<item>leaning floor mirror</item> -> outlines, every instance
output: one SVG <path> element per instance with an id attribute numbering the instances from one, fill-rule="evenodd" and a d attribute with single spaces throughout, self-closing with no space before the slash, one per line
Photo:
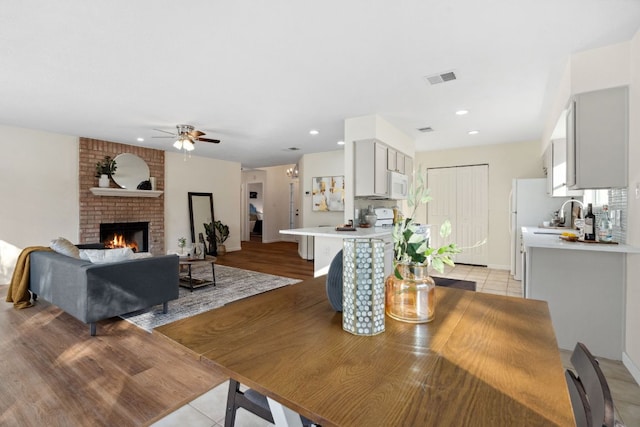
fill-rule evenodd
<path id="1" fill-rule="evenodd" d="M 191 240 L 197 248 L 198 243 L 204 244 L 204 251 L 209 255 L 217 256 L 217 247 L 214 233 L 212 228 L 211 232 L 208 236 L 205 225 L 213 224 L 214 220 L 213 199 L 212 193 L 188 192 L 191 234 Z"/>

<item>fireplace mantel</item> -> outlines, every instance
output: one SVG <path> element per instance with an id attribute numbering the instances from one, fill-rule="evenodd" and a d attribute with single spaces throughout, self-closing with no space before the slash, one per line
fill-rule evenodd
<path id="1" fill-rule="evenodd" d="M 101 196 L 124 197 L 152 197 L 156 198 L 163 194 L 163 191 L 125 189 L 115 188 L 93 187 L 89 189 L 94 195 Z"/>

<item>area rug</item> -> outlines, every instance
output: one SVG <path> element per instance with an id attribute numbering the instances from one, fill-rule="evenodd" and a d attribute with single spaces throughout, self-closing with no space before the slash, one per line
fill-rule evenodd
<path id="1" fill-rule="evenodd" d="M 472 291 L 476 291 L 476 282 L 454 279 L 444 278 L 432 276 L 437 286 L 449 287 L 454 288 Z"/>
<path id="2" fill-rule="evenodd" d="M 125 314 L 120 317 L 149 332 L 159 326 L 217 308 L 234 301 L 285 286 L 300 282 L 300 280 L 219 265 L 215 265 L 216 286 L 211 285 L 194 289 L 192 293 L 188 288 L 179 287 L 179 298 L 169 302 L 168 314 L 162 313 L 162 304 L 147 309 Z M 211 265 L 192 266 L 192 278 L 212 280 Z"/>

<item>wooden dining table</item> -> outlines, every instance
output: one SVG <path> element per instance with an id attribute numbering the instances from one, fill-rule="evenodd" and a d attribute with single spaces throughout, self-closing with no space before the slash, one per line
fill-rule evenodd
<path id="1" fill-rule="evenodd" d="M 159 327 L 153 331 L 185 347 L 204 363 L 220 369 L 233 379 L 323 426 L 575 426 L 559 351 L 546 302 L 440 287 L 436 287 L 436 314 L 433 322 L 422 324 L 405 323 L 386 317 L 384 333 L 374 336 L 355 336 L 342 329 L 342 315 L 331 308 L 325 290 L 325 277 L 318 277 L 228 304 L 223 307 Z"/>

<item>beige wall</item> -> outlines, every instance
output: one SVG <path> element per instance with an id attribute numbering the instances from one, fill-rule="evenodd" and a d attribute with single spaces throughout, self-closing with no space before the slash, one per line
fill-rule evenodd
<path id="1" fill-rule="evenodd" d="M 4 126 L 0 126 L 0 144 L 2 151 L 0 158 L 0 202 L 2 209 L 0 220 L 0 283 L 8 283 L 20 250 L 28 246 L 41 245 L 48 246 L 51 240 L 61 236 L 73 241 L 78 241 L 79 228 L 78 165 L 78 137 Z"/>
<path id="2" fill-rule="evenodd" d="M 51 239 L 61 236 L 75 242 L 79 241 L 79 198 L 78 137 L 62 135 L 12 127 L 0 126 L 0 144 L 4 149 L 0 161 L 0 198 L 3 208 L 0 224 L 0 284 L 9 283 L 19 251 L 27 246 L 40 245 L 48 246 Z M 185 160 L 182 154 L 167 152 L 165 160 L 165 247 L 170 249 L 180 236 L 190 237 L 190 233 L 187 192 L 192 191 L 212 192 L 214 196 L 215 217 L 229 225 L 231 234 L 227 244 L 228 250 L 240 250 L 239 217 L 238 213 L 240 196 L 240 164 L 193 156 Z"/>
<path id="3" fill-rule="evenodd" d="M 192 155 L 186 159 L 182 153 L 172 152 L 165 152 L 165 249 L 176 251 L 178 238 L 185 237 L 189 240 L 191 235 L 188 205 L 188 192 L 204 192 L 213 194 L 214 218 L 229 226 L 230 232 L 229 237 L 225 244 L 227 251 L 240 250 L 240 218 L 238 214 L 240 206 L 241 174 L 241 163 L 224 161 Z"/>
<path id="4" fill-rule="evenodd" d="M 539 141 L 532 142 L 494 145 L 438 151 L 417 152 L 415 160 L 416 174 L 420 166 L 424 175 L 427 168 L 489 164 L 489 207 L 488 250 L 488 260 L 490 268 L 510 269 L 509 198 L 513 178 L 537 178 L 544 177 L 542 168 L 543 162 L 539 149 L 540 145 Z M 425 206 L 417 211 L 418 222 L 427 222 Z"/>

